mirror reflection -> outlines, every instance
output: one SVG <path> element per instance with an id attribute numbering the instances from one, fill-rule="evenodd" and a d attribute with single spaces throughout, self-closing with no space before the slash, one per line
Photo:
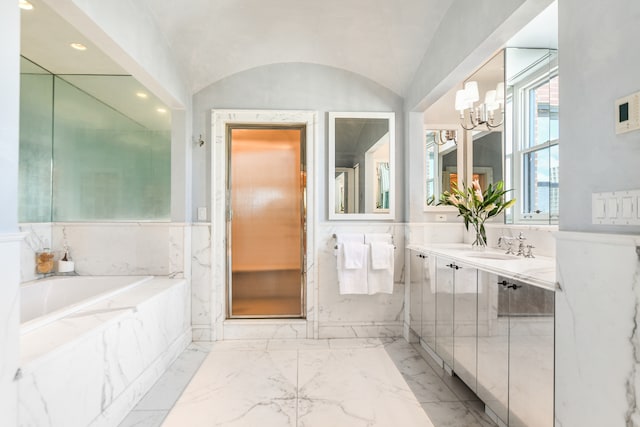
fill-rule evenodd
<path id="1" fill-rule="evenodd" d="M 350 219 L 357 219 L 358 215 L 374 214 L 376 218 L 388 217 L 392 216 L 393 194 L 393 166 L 394 132 L 393 113 L 329 113 L 329 143 L 331 180 L 329 184 L 330 194 L 330 219 L 346 216 Z"/>
<path id="2" fill-rule="evenodd" d="M 427 206 L 434 206 L 438 203 L 439 195 L 445 191 L 450 191 L 452 187 L 458 185 L 458 153 L 457 136 L 455 129 L 427 129 L 425 135 L 425 193 Z"/>

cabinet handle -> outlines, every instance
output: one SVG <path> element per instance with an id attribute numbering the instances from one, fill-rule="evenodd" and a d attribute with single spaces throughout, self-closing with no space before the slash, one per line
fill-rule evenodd
<path id="1" fill-rule="evenodd" d="M 504 286 L 502 287 L 506 287 L 508 286 L 508 282 L 505 280 L 500 281 L 502 282 L 497 282 L 497 284 Z"/>
<path id="2" fill-rule="evenodd" d="M 453 268 L 454 268 L 454 264 L 450 264 L 446 265 L 446 267 Z"/>
<path id="3" fill-rule="evenodd" d="M 508 288 L 516 290 L 522 287 L 522 285 L 512 284 L 508 287 Z"/>
<path id="4" fill-rule="evenodd" d="M 457 266 L 459 265 L 454 265 L 454 268 L 457 270 L 463 268 L 459 266 Z"/>

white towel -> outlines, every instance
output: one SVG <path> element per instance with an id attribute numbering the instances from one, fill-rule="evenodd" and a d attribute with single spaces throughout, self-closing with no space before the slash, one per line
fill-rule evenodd
<path id="1" fill-rule="evenodd" d="M 377 293 L 381 293 L 392 294 L 394 285 L 394 245 L 375 241 L 370 243 L 371 256 L 371 260 L 368 271 L 368 293 L 371 295 Z"/>
<path id="2" fill-rule="evenodd" d="M 365 244 L 351 241 L 347 241 L 341 244 L 343 249 L 342 254 L 344 258 L 344 269 L 361 269 L 364 265 L 367 252 L 367 247 Z"/>
<path id="3" fill-rule="evenodd" d="M 374 241 L 370 243 L 371 251 L 371 268 L 374 270 L 388 269 L 392 267 L 394 259 L 394 246 L 390 244 L 386 243 Z"/>
<path id="4" fill-rule="evenodd" d="M 391 268 L 376 270 L 369 268 L 367 273 L 368 287 L 368 294 L 371 295 L 378 293 L 393 294 L 394 280 L 394 270 L 392 264 Z"/>
<path id="5" fill-rule="evenodd" d="M 346 242 L 354 242 L 365 243 L 365 237 L 363 233 L 339 233 L 335 235 L 337 245 L 338 244 Z"/>
<path id="6" fill-rule="evenodd" d="M 338 244 L 337 271 L 339 286 L 339 290 L 340 294 L 368 294 L 369 290 L 367 278 L 368 266 L 368 246 L 363 244 L 364 250 L 364 255 L 361 268 L 346 269 L 345 267 L 344 244 Z"/>

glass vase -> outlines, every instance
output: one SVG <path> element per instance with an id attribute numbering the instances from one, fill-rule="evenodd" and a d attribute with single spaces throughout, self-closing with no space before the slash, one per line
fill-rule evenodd
<path id="1" fill-rule="evenodd" d="M 475 235 L 475 239 L 472 244 L 472 249 L 479 251 L 485 251 L 487 244 L 487 239 L 485 229 L 483 223 L 472 223 L 474 230 Z"/>

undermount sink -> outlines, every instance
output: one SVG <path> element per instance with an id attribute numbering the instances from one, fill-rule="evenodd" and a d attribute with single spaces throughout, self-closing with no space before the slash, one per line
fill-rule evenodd
<path id="1" fill-rule="evenodd" d="M 498 260 L 514 260 L 521 259 L 515 255 L 507 254 L 492 252 L 467 252 L 462 255 L 469 257 L 485 259 Z"/>

